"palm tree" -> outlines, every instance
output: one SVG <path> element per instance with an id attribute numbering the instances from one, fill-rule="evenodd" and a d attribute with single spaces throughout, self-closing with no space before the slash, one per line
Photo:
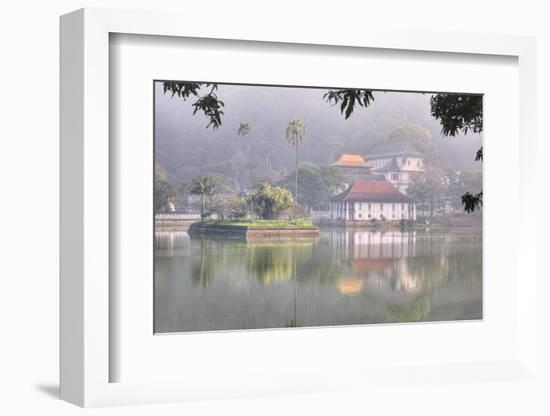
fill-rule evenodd
<path id="1" fill-rule="evenodd" d="M 305 137 L 306 131 L 305 125 L 303 123 L 299 118 L 294 118 L 289 121 L 286 132 L 286 138 L 289 144 L 295 147 L 295 188 L 294 197 L 293 214 L 294 218 L 296 214 L 296 206 L 298 202 L 297 194 L 298 192 L 298 147 Z"/>
<path id="2" fill-rule="evenodd" d="M 251 127 L 249 123 L 240 123 L 238 130 L 238 135 L 246 136 L 250 131 L 251 129 Z"/>
<path id="3" fill-rule="evenodd" d="M 190 191 L 191 194 L 197 195 L 201 195 L 201 220 L 204 220 L 205 216 L 205 196 L 209 196 L 213 195 L 217 184 L 216 178 L 210 175 L 206 176 L 198 177 L 193 179 Z"/>
<path id="4" fill-rule="evenodd" d="M 251 142 L 247 141 L 247 149 L 246 153 L 247 159 L 247 164 L 249 176 L 249 185 L 250 207 L 250 217 L 253 221 L 253 205 L 252 184 L 253 186 L 252 179 L 252 174 L 250 164 L 250 143 Z M 251 127 L 249 123 L 240 123 L 237 134 L 244 137 L 250 133 Z"/>

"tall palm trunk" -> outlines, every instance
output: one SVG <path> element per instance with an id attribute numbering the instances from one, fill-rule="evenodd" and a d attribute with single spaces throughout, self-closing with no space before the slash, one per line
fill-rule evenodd
<path id="1" fill-rule="evenodd" d="M 252 189 L 252 185 L 251 185 L 249 193 L 250 193 L 250 217 L 251 221 L 254 221 L 253 204 L 253 197 L 251 189 Z M 252 183 L 252 180 L 251 181 Z"/>
<path id="2" fill-rule="evenodd" d="M 298 191 L 298 142 L 296 142 L 295 147 L 295 192 L 294 196 L 293 213 L 293 218 L 296 219 L 296 206 L 298 203 L 297 193 Z"/>
<path id="3" fill-rule="evenodd" d="M 247 148 L 247 164 L 249 176 L 249 184 L 250 206 L 250 217 L 251 221 L 254 221 L 253 204 L 253 197 L 252 190 L 253 184 L 252 169 L 250 159 L 250 143 L 248 143 Z"/>

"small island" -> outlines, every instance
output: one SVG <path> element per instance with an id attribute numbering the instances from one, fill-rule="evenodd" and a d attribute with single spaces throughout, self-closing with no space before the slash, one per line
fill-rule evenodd
<path id="1" fill-rule="evenodd" d="M 210 236 L 250 240 L 265 239 L 293 239 L 291 240 L 317 238 L 320 234 L 318 227 L 314 226 L 312 222 L 308 220 L 258 220 L 254 221 L 240 220 L 222 220 L 218 221 L 212 221 L 196 222 L 190 225 L 187 231 L 191 237 Z"/>

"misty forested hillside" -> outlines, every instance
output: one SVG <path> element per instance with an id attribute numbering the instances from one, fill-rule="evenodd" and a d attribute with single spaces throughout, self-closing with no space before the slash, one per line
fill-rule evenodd
<path id="1" fill-rule="evenodd" d="M 247 165 L 249 158 L 254 177 L 276 178 L 282 171 L 292 171 L 294 167 L 294 148 L 287 143 L 285 133 L 289 120 L 294 117 L 301 119 L 307 128 L 307 135 L 299 150 L 299 163 L 310 162 L 320 165 L 327 165 L 336 160 L 343 152 L 365 154 L 374 144 L 387 140 L 399 128 L 408 125 L 418 125 L 427 129 L 427 141 L 431 133 L 434 150 L 444 162 L 446 169 L 467 170 L 474 167 L 474 156 L 481 144 L 481 135 L 475 134 L 466 136 L 442 137 L 440 123 L 430 115 L 430 94 L 385 92 L 374 92 L 375 101 L 367 108 L 357 108 L 346 121 L 338 107 L 331 106 L 323 98 L 326 89 L 305 89 L 220 85 L 217 95 L 225 104 L 221 128 L 206 128 L 208 121 L 200 111 L 194 117 L 191 102 L 169 94 L 163 94 L 162 83 L 157 83 L 155 118 L 156 124 L 155 139 L 156 165 L 165 171 L 171 182 L 180 183 L 202 174 L 216 173 L 234 178 L 239 184 L 247 183 Z M 249 134 L 242 136 L 237 135 L 239 123 L 249 123 L 251 128 Z"/>

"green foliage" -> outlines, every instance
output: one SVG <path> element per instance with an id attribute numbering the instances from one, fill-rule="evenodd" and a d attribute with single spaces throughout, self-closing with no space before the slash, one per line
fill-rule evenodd
<path id="1" fill-rule="evenodd" d="M 249 123 L 240 123 L 238 130 L 238 135 L 243 136 L 245 136 L 250 132 L 251 128 L 251 127 Z"/>
<path id="2" fill-rule="evenodd" d="M 171 92 L 171 96 L 173 97 L 176 95 L 181 98 L 186 99 L 192 95 L 198 97 L 198 93 L 201 88 L 203 84 L 194 82 L 163 82 L 163 93 Z"/>
<path id="3" fill-rule="evenodd" d="M 436 210 L 441 206 L 445 199 L 448 181 L 444 171 L 439 168 L 430 167 L 424 172 L 415 176 L 407 189 L 407 193 L 419 206 L 420 211 L 429 210 L 429 217 L 431 218 Z"/>
<path id="4" fill-rule="evenodd" d="M 325 166 L 320 168 L 311 164 L 304 164 L 298 168 L 298 199 L 303 206 L 309 211 L 312 209 L 318 209 L 325 207 L 330 197 L 343 188 L 345 181 L 343 177 L 338 169 L 330 166 Z M 296 178 L 296 172 L 294 171 L 281 183 L 285 188 L 290 189 L 295 184 Z"/>
<path id="5" fill-rule="evenodd" d="M 250 141 L 247 141 L 246 156 L 246 161 L 248 173 L 249 181 L 249 189 L 251 188 L 253 183 L 250 156 Z M 251 127 L 249 123 L 240 123 L 237 134 L 240 136 L 245 136 L 249 134 L 251 130 Z M 253 210 L 253 200 L 252 195 L 249 195 L 249 202 L 250 214 L 252 218 L 254 213 Z"/>
<path id="6" fill-rule="evenodd" d="M 428 129 L 418 124 L 406 124 L 391 131 L 386 141 L 391 143 L 400 142 L 411 144 L 411 146 L 425 155 L 425 163 L 429 165 L 438 166 L 443 165 L 442 157 L 440 153 L 440 149 L 436 147 L 432 139 L 432 135 Z"/>
<path id="7" fill-rule="evenodd" d="M 207 175 L 199 177 L 193 179 L 189 192 L 194 195 L 199 195 L 201 198 L 201 217 L 203 221 L 212 214 L 216 214 L 222 220 L 226 218 L 235 219 L 246 217 L 249 210 L 247 203 L 243 198 L 237 196 L 233 188 L 221 177 L 217 175 Z"/>
<path id="8" fill-rule="evenodd" d="M 470 198 L 477 196 L 470 193 L 470 189 L 478 189 L 482 188 L 482 172 L 479 170 L 470 170 L 462 172 L 449 171 L 447 174 L 449 179 L 448 189 L 447 192 L 449 201 L 454 207 L 458 209 L 464 206 L 464 209 L 468 212 L 473 212 L 476 208 L 480 208 L 482 207 Z M 465 195 L 471 195 L 465 198 L 464 200 Z"/>
<path id="9" fill-rule="evenodd" d="M 482 132 L 483 128 L 482 95 L 472 95 L 450 94 L 443 93 L 434 95 L 431 99 L 431 112 L 432 116 L 441 122 L 443 136 L 455 136 L 459 133 L 467 134 L 469 132 L 478 133 Z"/>
<path id="10" fill-rule="evenodd" d="M 477 209 L 481 209 L 483 202 L 483 191 L 473 195 L 469 192 L 465 193 L 467 194 L 462 195 L 462 203 L 466 212 L 470 213 L 475 211 Z"/>
<path id="11" fill-rule="evenodd" d="M 246 200 L 234 194 L 233 190 L 230 188 L 221 189 L 221 192 L 216 192 L 213 196 L 209 198 L 210 210 L 217 215 L 218 218 L 223 219 L 229 218 L 230 219 L 241 219 L 246 217 L 250 208 Z"/>
<path id="12" fill-rule="evenodd" d="M 422 126 L 417 124 L 407 124 L 391 131 L 387 140 L 389 142 L 405 142 L 410 144 L 419 151 L 426 154 L 430 152 L 433 149 L 432 136 L 429 130 Z"/>
<path id="13" fill-rule="evenodd" d="M 197 195 L 205 195 L 209 196 L 213 194 L 215 189 L 219 182 L 219 178 L 215 175 L 208 175 L 195 178 L 192 181 L 190 193 Z"/>
<path id="14" fill-rule="evenodd" d="M 286 138 L 289 144 L 296 147 L 301 144 L 305 136 L 306 132 L 306 128 L 303 122 L 298 118 L 292 118 L 289 122 L 287 127 L 286 134 Z"/>
<path id="15" fill-rule="evenodd" d="M 329 192 L 329 196 L 332 196 L 344 190 L 348 185 L 344 177 L 339 169 L 335 167 L 331 166 L 322 166 L 318 168 L 322 180 L 325 186 Z"/>
<path id="16" fill-rule="evenodd" d="M 483 161 L 483 147 L 481 147 L 476 153 L 475 161 Z"/>
<path id="17" fill-rule="evenodd" d="M 298 172 L 298 147 L 300 143 L 302 143 L 306 133 L 306 128 L 303 122 L 298 118 L 292 118 L 289 122 L 287 127 L 286 134 L 286 139 L 290 145 L 294 146 L 295 150 L 295 171 Z M 296 174 L 295 181 L 295 185 L 294 198 L 295 204 L 293 204 L 293 216 L 296 217 L 296 206 L 298 202 L 298 174 Z"/>
<path id="18" fill-rule="evenodd" d="M 253 189 L 253 199 L 255 208 L 259 209 L 259 214 L 261 218 L 270 220 L 276 218 L 283 211 L 293 206 L 294 202 L 292 195 L 289 191 L 281 187 L 273 187 L 268 183 L 264 183 Z"/>
<path id="19" fill-rule="evenodd" d="M 201 217 L 203 221 L 206 216 L 206 207 L 205 203 L 207 197 L 214 195 L 216 188 L 219 184 L 219 178 L 214 175 L 209 175 L 198 177 L 193 179 L 191 184 L 190 193 L 194 195 L 201 195 Z"/>
<path id="20" fill-rule="evenodd" d="M 397 304 L 387 303 L 385 306 L 386 311 L 390 320 L 394 322 L 413 322 L 424 321 L 426 320 L 431 309 L 431 304 L 429 300 L 421 297 L 409 303 Z"/>
<path id="21" fill-rule="evenodd" d="M 442 133 L 446 136 L 455 136 L 460 132 L 467 134 L 468 132 L 479 133 L 483 132 L 483 99 L 481 95 L 436 94 L 431 99 L 431 115 L 440 121 L 442 126 Z M 481 209 L 483 200 L 483 191 L 474 194 L 467 192 L 461 196 L 462 203 L 466 212 L 471 213 L 477 209 Z M 483 161 L 483 147 L 476 152 L 475 161 Z"/>
<path id="22" fill-rule="evenodd" d="M 323 98 L 331 105 L 340 105 L 340 112 L 345 115 L 345 119 L 348 119 L 354 111 L 355 103 L 362 107 L 368 107 L 374 100 L 373 92 L 371 90 L 357 89 L 345 89 L 341 90 L 331 90 L 324 94 Z"/>
<path id="23" fill-rule="evenodd" d="M 212 83 L 182 82 L 163 82 L 163 93 L 171 93 L 173 98 L 176 95 L 185 101 L 191 96 L 197 97 L 196 101 L 192 103 L 193 111 L 194 116 L 199 110 L 210 120 L 206 127 L 213 126 L 213 130 L 221 126 L 222 122 L 221 118 L 224 113 L 222 109 L 224 106 L 224 102 L 220 100 L 215 92 L 218 88 L 218 84 Z M 204 95 L 198 95 L 203 86 L 204 87 L 211 90 Z"/>
<path id="24" fill-rule="evenodd" d="M 174 187 L 168 180 L 165 172 L 161 168 L 155 167 L 154 186 L 154 208 L 155 212 L 162 212 L 168 210 L 173 197 L 175 196 L 176 191 Z"/>

